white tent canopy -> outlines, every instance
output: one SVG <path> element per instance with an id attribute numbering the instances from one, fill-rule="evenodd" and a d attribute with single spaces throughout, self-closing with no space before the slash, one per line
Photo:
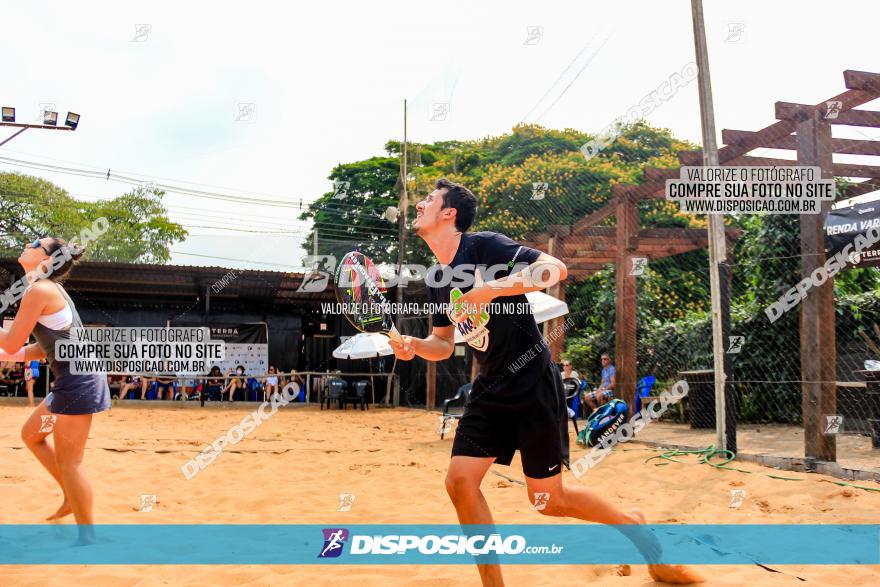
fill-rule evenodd
<path id="1" fill-rule="evenodd" d="M 538 324 L 566 315 L 569 311 L 568 307 L 566 303 L 540 291 L 526 293 L 526 297 L 532 308 L 532 312 Z M 463 337 L 456 328 L 455 333 L 455 343 L 460 344 L 465 342 Z M 496 302 L 503 303 L 504 298 L 496 298 Z"/>

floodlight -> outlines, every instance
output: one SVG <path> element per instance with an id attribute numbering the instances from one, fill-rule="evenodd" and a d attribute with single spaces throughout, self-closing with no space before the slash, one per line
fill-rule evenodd
<path id="1" fill-rule="evenodd" d="M 77 128 L 79 121 L 80 117 L 81 116 L 75 113 L 70 112 L 69 111 L 66 120 L 64 124 L 74 130 Z"/>

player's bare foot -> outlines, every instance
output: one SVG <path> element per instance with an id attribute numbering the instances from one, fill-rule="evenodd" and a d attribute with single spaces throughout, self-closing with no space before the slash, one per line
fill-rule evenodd
<path id="1" fill-rule="evenodd" d="M 692 584 L 705 582 L 705 578 L 694 571 L 683 565 L 652 565 L 648 564 L 648 570 L 650 575 L 654 581 L 672 584 Z M 644 514 L 636 508 L 631 508 L 630 513 L 637 518 L 641 524 L 645 524 L 646 520 Z"/>
<path id="2" fill-rule="evenodd" d="M 72 508 L 68 504 L 68 503 L 65 499 L 61 505 L 55 513 L 46 518 L 47 521 L 51 521 L 58 520 L 72 513 Z"/>
<path id="3" fill-rule="evenodd" d="M 631 566 L 627 564 L 620 564 L 615 570 L 615 575 L 620 576 L 631 576 Z"/>

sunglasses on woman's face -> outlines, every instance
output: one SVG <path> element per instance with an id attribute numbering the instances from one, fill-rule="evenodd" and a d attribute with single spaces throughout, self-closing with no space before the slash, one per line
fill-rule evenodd
<path id="1" fill-rule="evenodd" d="M 36 240 L 29 244 L 28 246 L 35 249 L 38 248 L 42 249 L 47 255 L 50 254 L 48 250 L 43 246 L 40 239 L 36 239 Z"/>

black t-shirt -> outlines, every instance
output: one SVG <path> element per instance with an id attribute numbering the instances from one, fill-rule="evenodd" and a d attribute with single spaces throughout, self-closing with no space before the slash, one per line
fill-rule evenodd
<path id="1" fill-rule="evenodd" d="M 475 319 L 471 317 L 455 325 L 475 354 L 480 366 L 480 373 L 475 383 L 471 398 L 476 399 L 481 396 L 508 404 L 523 394 L 527 394 L 550 362 L 550 353 L 536 323 L 525 295 L 505 296 L 502 288 L 501 294 L 492 301 L 488 310 Z M 503 235 L 493 232 L 463 233 L 456 255 L 448 266 L 436 265 L 429 270 L 426 279 L 430 301 L 438 307 L 450 310 L 457 297 L 472 290 L 475 267 L 484 281 L 499 279 L 520 271 L 537 260 L 541 252 L 521 245 Z M 453 324 L 446 313 L 436 312 L 433 316 L 433 325 L 439 327 Z"/>

